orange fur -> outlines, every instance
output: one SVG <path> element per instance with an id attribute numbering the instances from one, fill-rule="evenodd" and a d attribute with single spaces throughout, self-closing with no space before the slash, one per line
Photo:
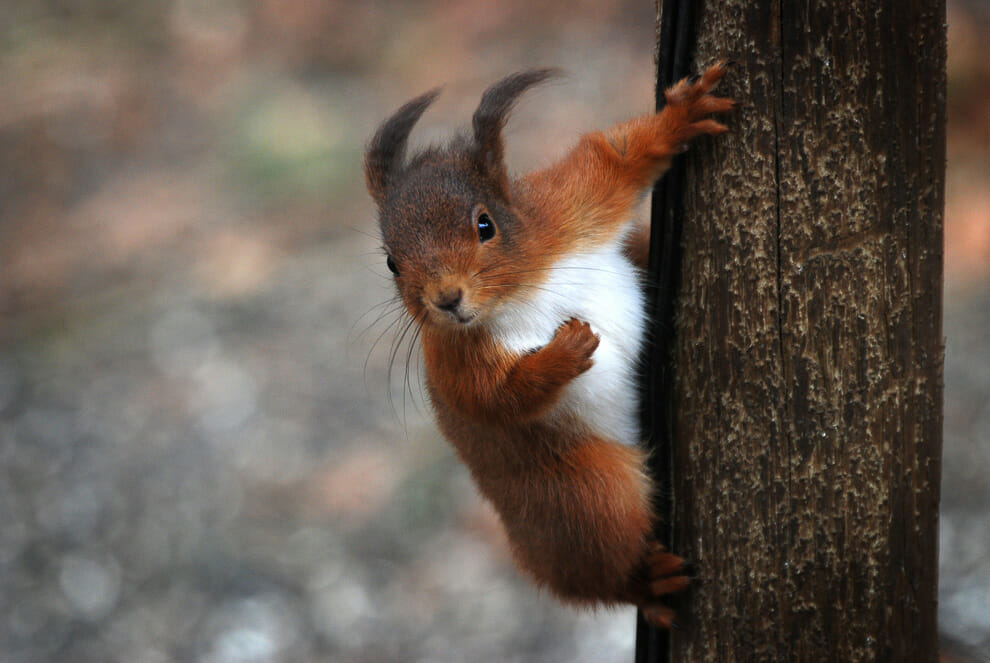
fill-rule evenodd
<path id="1" fill-rule="evenodd" d="M 671 626 L 674 614 L 658 598 L 687 587 L 683 561 L 653 542 L 652 484 L 645 469 L 645 451 L 601 437 L 574 413 L 564 414 L 554 408 L 568 384 L 591 367 L 600 341 L 587 323 L 572 319 L 562 323 L 549 343 L 520 354 L 501 346 L 486 321 L 505 307 L 522 306 L 540 288 L 549 268 L 562 258 L 614 242 L 626 229 L 635 203 L 693 137 L 727 130 L 708 116 L 731 109 L 733 102 L 707 94 L 725 71 L 717 64 L 695 82 L 682 81 L 666 92 L 668 104 L 661 112 L 634 119 L 606 131 L 587 134 L 560 162 L 514 181 L 508 180 L 502 163 L 501 126 L 515 96 L 550 72 L 528 72 L 506 79 L 486 92 L 475 118 L 475 141 L 419 155 L 406 169 L 398 166 L 409 130 L 435 94 L 412 100 L 378 131 L 365 162 L 369 188 L 379 205 L 385 246 L 404 304 L 420 326 L 427 386 L 440 428 L 470 470 L 481 492 L 491 501 L 504 523 L 515 559 L 534 580 L 565 601 L 580 603 L 634 603 L 655 625 Z M 648 233 L 638 229 L 626 237 L 625 252 L 638 262 L 646 263 Z M 478 237 L 486 219 L 494 219 L 498 230 Z"/>

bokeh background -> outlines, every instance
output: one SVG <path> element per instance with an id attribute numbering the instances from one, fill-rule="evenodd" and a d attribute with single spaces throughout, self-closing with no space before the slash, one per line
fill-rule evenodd
<path id="1" fill-rule="evenodd" d="M 571 74 L 522 103 L 510 126 L 509 159 L 516 171 L 549 162 L 581 133 L 650 109 L 653 92 L 654 3 L 625 0 L 576 2 L 253 0 L 0 0 L 0 662 L 167 662 L 630 661 L 634 638 L 632 610 L 577 614 L 536 593 L 513 570 L 497 522 L 427 418 L 416 370 L 406 371 L 407 350 L 395 333 L 390 285 L 359 168 L 364 143 L 380 120 L 413 95 L 445 81 L 445 93 L 425 118 L 414 142 L 422 144 L 466 123 L 482 88 L 508 71 L 535 65 L 561 66 Z M 990 1 L 949 0 L 949 150 L 946 223 L 945 471 L 941 544 L 941 630 L 985 661 L 990 646 L 990 108 Z"/>

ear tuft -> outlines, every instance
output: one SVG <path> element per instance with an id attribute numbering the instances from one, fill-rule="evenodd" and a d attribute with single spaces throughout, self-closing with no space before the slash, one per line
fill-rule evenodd
<path id="1" fill-rule="evenodd" d="M 413 127 L 425 111 L 440 93 L 440 89 L 436 88 L 408 102 L 380 126 L 370 143 L 365 156 L 365 176 L 368 189 L 376 203 L 381 204 L 389 184 L 404 158 L 408 137 Z"/>
<path id="2" fill-rule="evenodd" d="M 473 117 L 473 126 L 476 149 L 475 159 L 480 170 L 493 178 L 503 193 L 507 193 L 508 177 L 504 162 L 504 146 L 501 134 L 510 111 L 521 94 L 531 87 L 559 75 L 559 69 L 535 69 L 515 73 L 503 79 L 490 87 L 484 92 L 480 103 Z"/>

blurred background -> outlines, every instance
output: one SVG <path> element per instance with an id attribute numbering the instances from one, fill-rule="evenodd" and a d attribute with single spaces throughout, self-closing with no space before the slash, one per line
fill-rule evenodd
<path id="1" fill-rule="evenodd" d="M 466 124 L 483 87 L 509 71 L 535 65 L 562 66 L 570 75 L 521 105 L 510 126 L 509 160 L 516 171 L 547 163 L 580 133 L 652 108 L 654 3 L 627 0 L 574 2 L 253 0 L 0 0 L 0 661 L 163 663 L 632 660 L 634 612 L 575 613 L 536 593 L 514 571 L 495 519 L 427 418 L 416 371 L 405 371 L 408 348 L 397 337 L 388 276 L 359 167 L 364 143 L 379 122 L 405 100 L 444 81 L 445 93 L 425 118 L 413 142 L 421 144 Z M 990 1 L 949 0 L 949 115 L 946 256 L 945 470 L 941 543 L 941 630 L 982 657 L 990 647 L 990 172 Z"/>

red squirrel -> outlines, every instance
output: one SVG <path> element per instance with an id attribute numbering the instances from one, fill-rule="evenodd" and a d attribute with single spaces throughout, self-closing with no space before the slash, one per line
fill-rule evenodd
<path id="1" fill-rule="evenodd" d="M 733 101 L 709 94 L 727 67 L 722 62 L 667 89 L 664 109 L 583 137 L 558 163 L 513 179 L 505 166 L 502 130 L 515 101 L 525 90 L 554 76 L 554 69 L 527 70 L 507 77 L 487 89 L 473 117 L 472 132 L 406 159 L 406 143 L 412 128 L 438 94 L 437 89 L 411 100 L 380 126 L 370 143 L 364 160 L 367 186 L 377 206 L 386 260 L 403 303 L 419 332 L 429 397 L 440 429 L 469 469 L 479 489 L 500 515 L 517 565 L 564 602 L 587 605 L 629 603 L 639 607 L 648 621 L 660 627 L 674 626 L 674 613 L 660 598 L 687 588 L 690 582 L 685 560 L 668 552 L 653 539 L 653 488 L 640 438 L 636 376 L 646 325 L 640 271 L 648 253 L 648 232 L 633 220 L 634 207 L 693 137 L 725 133 L 726 127 L 709 116 L 732 109 Z"/>

